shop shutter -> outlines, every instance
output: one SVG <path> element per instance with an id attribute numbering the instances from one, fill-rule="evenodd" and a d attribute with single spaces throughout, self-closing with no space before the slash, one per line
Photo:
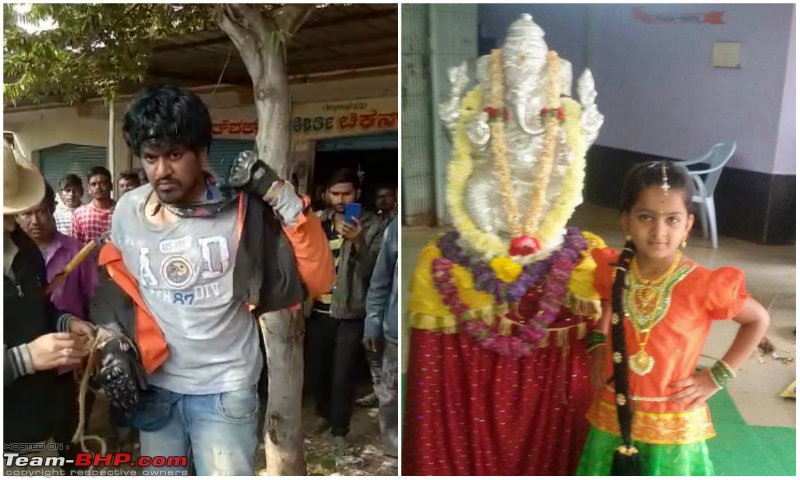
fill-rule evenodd
<path id="1" fill-rule="evenodd" d="M 209 161 L 211 172 L 214 176 L 220 179 L 224 178 L 233 162 L 240 152 L 247 150 L 255 150 L 255 140 L 213 140 L 209 150 Z"/>
<path id="2" fill-rule="evenodd" d="M 39 150 L 39 166 L 46 181 L 57 191 L 60 180 L 67 174 L 77 174 L 83 182 L 84 191 L 88 196 L 87 174 L 92 167 L 99 166 L 107 168 L 107 155 L 105 147 L 90 146 L 73 144 L 63 144 Z"/>
<path id="3" fill-rule="evenodd" d="M 394 149 L 398 148 L 397 132 L 388 132 L 379 134 L 338 138 L 322 140 L 316 142 L 316 151 L 334 151 L 357 150 L 373 150 Z"/>

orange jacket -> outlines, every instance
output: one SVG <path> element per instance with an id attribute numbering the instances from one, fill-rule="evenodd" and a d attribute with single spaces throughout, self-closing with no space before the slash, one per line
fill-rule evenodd
<path id="1" fill-rule="evenodd" d="M 134 304 L 135 326 L 135 339 L 140 352 L 144 369 L 149 376 L 170 356 L 166 340 L 156 320 L 145 304 L 139 290 L 137 281 L 125 267 L 121 253 L 116 246 L 109 242 L 100 249 L 98 262 L 101 267 L 105 267 L 112 281 L 130 297 Z M 283 226 L 283 230 L 292 246 L 299 274 L 311 297 L 331 291 L 335 280 L 335 270 L 331 251 L 320 221 L 316 216 L 302 213 L 293 227 Z M 243 227 L 244 203 L 240 201 L 237 222 L 237 237 Z M 310 201 L 308 197 L 302 196 L 307 211 Z"/>

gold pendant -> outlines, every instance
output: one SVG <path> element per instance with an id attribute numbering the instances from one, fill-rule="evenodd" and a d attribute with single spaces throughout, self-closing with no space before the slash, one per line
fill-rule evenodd
<path id="1" fill-rule="evenodd" d="M 631 370 L 635 373 L 641 376 L 646 375 L 652 371 L 655 361 L 653 357 L 648 354 L 644 349 L 641 349 L 628 359 L 628 363 Z"/>

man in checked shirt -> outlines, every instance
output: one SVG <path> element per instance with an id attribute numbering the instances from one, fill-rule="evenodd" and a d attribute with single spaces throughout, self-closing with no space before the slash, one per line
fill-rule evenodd
<path id="1" fill-rule="evenodd" d="M 72 235 L 83 245 L 96 238 L 111 228 L 111 219 L 116 202 L 111 198 L 112 183 L 110 171 L 101 166 L 95 166 L 89 172 L 87 176 L 88 185 L 91 202 L 76 209 L 73 215 L 72 226 Z"/>

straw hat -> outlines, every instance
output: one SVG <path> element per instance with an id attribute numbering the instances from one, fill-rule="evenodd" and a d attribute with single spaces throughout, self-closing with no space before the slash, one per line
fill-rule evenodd
<path id="1" fill-rule="evenodd" d="M 4 215 L 18 214 L 35 206 L 43 200 L 45 191 L 45 182 L 38 169 L 34 166 L 24 166 L 18 161 L 17 156 L 6 140 L 4 147 L 3 192 L 4 199 L 3 210 Z"/>

